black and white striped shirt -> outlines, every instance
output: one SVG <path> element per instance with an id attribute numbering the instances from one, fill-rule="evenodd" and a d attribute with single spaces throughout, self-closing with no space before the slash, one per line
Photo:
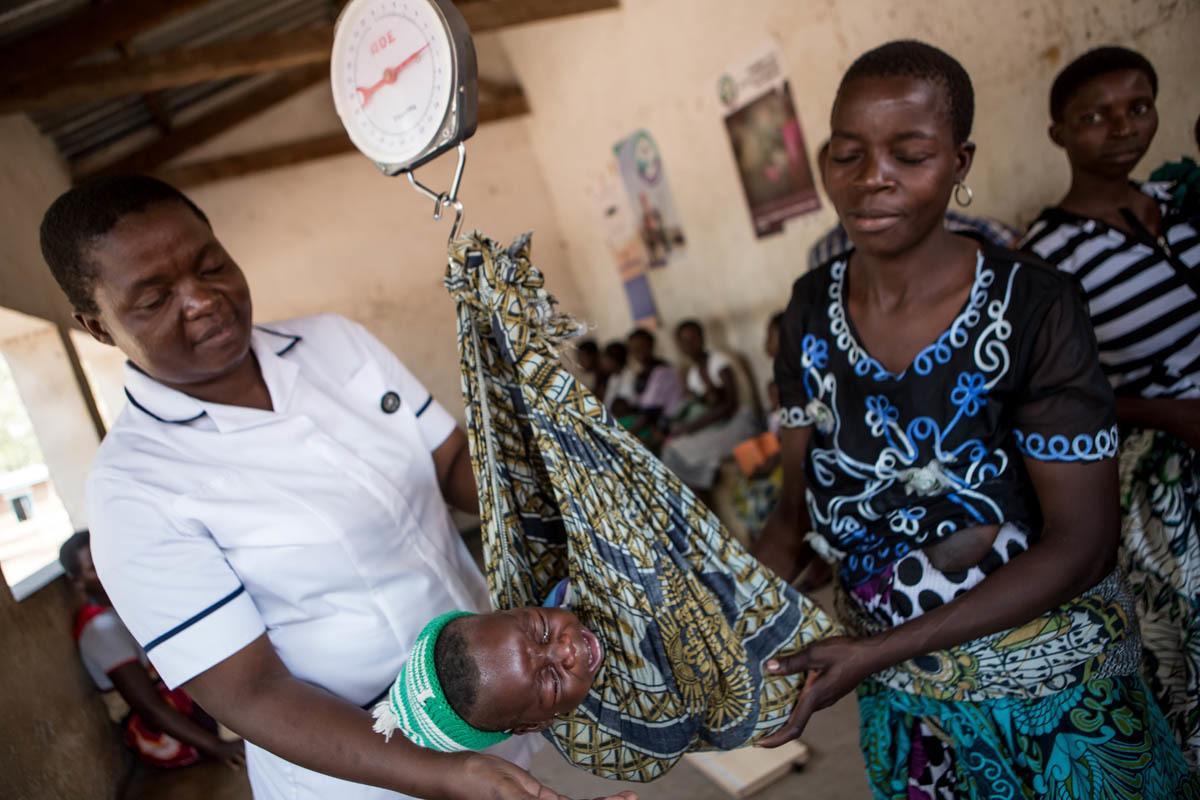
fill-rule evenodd
<path id="1" fill-rule="evenodd" d="M 1159 201 L 1162 218 L 1161 236 L 1127 234 L 1095 219 L 1078 216 L 1059 208 L 1045 208 L 1020 244 L 1054 266 L 1079 278 L 1085 293 L 1098 342 L 1101 365 L 1118 395 L 1200 399 L 1200 223 L 1185 216 L 1171 201 L 1168 184 L 1148 183 L 1141 185 L 1142 191 Z"/>

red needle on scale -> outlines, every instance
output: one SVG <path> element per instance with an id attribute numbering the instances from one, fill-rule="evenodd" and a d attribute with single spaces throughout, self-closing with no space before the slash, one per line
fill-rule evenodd
<path id="1" fill-rule="evenodd" d="M 394 84 L 401 72 L 419 59 L 423 52 L 429 47 L 428 43 L 411 54 L 396 66 L 385 69 L 379 81 L 368 87 L 356 87 L 356 91 L 362 95 L 362 104 L 364 108 L 369 104 L 374 94 L 384 86 Z"/>

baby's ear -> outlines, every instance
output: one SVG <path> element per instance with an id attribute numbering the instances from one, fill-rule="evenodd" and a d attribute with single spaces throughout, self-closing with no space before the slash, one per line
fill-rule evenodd
<path id="1" fill-rule="evenodd" d="M 551 718 L 537 723 L 519 723 L 511 728 L 511 733 L 515 735 L 522 735 L 534 733 L 539 733 L 548 729 L 553 721 Z"/>

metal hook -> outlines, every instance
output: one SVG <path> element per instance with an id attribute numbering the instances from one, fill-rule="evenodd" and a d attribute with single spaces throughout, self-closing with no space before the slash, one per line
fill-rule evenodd
<path id="1" fill-rule="evenodd" d="M 411 169 L 406 173 L 410 184 L 419 192 L 434 201 L 434 207 L 433 216 L 435 220 L 441 220 L 444 209 L 453 207 L 455 211 L 455 219 L 452 225 L 448 243 L 452 243 L 459 235 L 464 217 L 464 206 L 457 196 L 461 184 L 465 166 L 466 154 L 465 143 L 461 142 L 457 145 L 458 159 L 450 190 L 446 192 L 436 192 L 423 184 L 415 177 L 415 173 Z"/>

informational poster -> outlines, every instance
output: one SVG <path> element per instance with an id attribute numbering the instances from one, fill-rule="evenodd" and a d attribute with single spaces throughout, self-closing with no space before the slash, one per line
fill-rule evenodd
<path id="1" fill-rule="evenodd" d="M 744 192 L 756 233 L 760 237 L 779 232 L 787 219 L 816 211 L 820 205 L 789 83 L 785 79 L 778 54 L 774 47 L 767 47 L 753 58 L 722 76 L 718 83 L 718 93 L 726 114 L 724 118 Z"/>
<path id="2" fill-rule="evenodd" d="M 650 265 L 647 249 L 618 174 L 618 166 L 614 161 L 606 173 L 592 185 L 591 192 L 603 225 L 604 238 L 625 290 L 633 322 L 640 327 L 658 327 L 658 312 L 647 275 Z"/>
<path id="3" fill-rule="evenodd" d="M 646 130 L 640 130 L 613 145 L 619 170 L 638 231 L 644 244 L 650 266 L 654 268 L 666 266 L 673 257 L 682 253 L 685 246 L 685 237 L 669 188 L 660 152 L 652 136 Z"/>

